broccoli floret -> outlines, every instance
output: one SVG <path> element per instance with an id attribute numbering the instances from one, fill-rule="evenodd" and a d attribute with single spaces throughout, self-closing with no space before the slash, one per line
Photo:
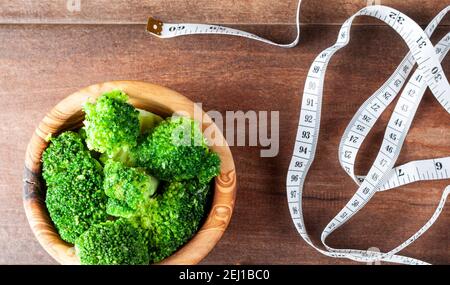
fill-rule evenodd
<path id="1" fill-rule="evenodd" d="M 107 196 L 113 199 L 108 200 L 107 210 L 108 214 L 116 216 L 130 217 L 133 211 L 138 215 L 139 212 L 149 200 L 156 190 L 158 185 L 158 180 L 141 169 L 129 167 L 119 162 L 109 160 L 104 167 L 105 180 L 104 178 L 104 190 Z"/>
<path id="2" fill-rule="evenodd" d="M 209 185 L 201 184 L 196 179 L 187 181 L 175 182 L 165 185 L 162 193 L 152 199 L 143 215 L 140 218 L 140 226 L 149 230 L 149 249 L 151 262 L 158 262 L 169 256 L 190 239 L 196 232 L 205 213 L 205 209 L 209 191 Z"/>
<path id="3" fill-rule="evenodd" d="M 207 183 L 213 178 L 217 176 L 220 172 L 220 160 L 219 155 L 213 152 L 209 152 L 201 167 L 200 171 L 198 175 L 198 178 L 201 183 Z"/>
<path id="4" fill-rule="evenodd" d="M 138 214 L 136 210 L 131 208 L 123 201 L 113 198 L 108 198 L 108 200 L 106 208 L 107 213 L 112 216 L 117 217 L 130 218 L 130 219 L 134 217 Z"/>
<path id="5" fill-rule="evenodd" d="M 123 157 L 123 153 L 126 153 L 136 146 L 138 137 L 140 133 L 140 129 L 139 112 L 131 105 L 127 103 L 128 97 L 125 93 L 119 90 L 115 90 L 110 92 L 105 93 L 98 98 L 95 103 L 87 103 L 82 107 L 86 114 L 84 125 L 85 124 L 86 141 L 89 149 L 94 150 L 101 153 L 105 153 L 109 158 L 119 158 Z"/>
<path id="6" fill-rule="evenodd" d="M 149 263 L 149 257 L 146 230 L 136 227 L 131 223 L 123 218 L 115 221 L 108 221 L 94 225 L 87 231 L 80 236 L 76 241 L 75 248 L 82 264 L 93 265 L 144 265 Z"/>
<path id="7" fill-rule="evenodd" d="M 165 181 L 175 181 L 186 180 L 198 177 L 202 183 L 206 183 L 219 173 L 220 161 L 216 155 L 210 152 L 198 124 L 189 118 L 181 117 L 171 117 L 162 122 L 154 128 L 138 147 L 137 150 L 136 164 L 142 167 L 146 167 L 158 178 Z"/>
<path id="8" fill-rule="evenodd" d="M 188 240 L 195 233 L 204 214 L 204 210 L 209 189 L 209 185 L 200 183 L 198 179 L 168 183 L 163 186 L 160 194 L 153 196 L 158 185 L 158 181 L 141 169 L 128 167 L 119 162 L 109 161 L 105 166 L 104 171 L 105 175 L 104 186 L 105 193 L 109 196 L 107 207 L 107 213 L 113 216 L 126 218 L 136 226 L 149 230 L 149 249 L 151 261 L 157 262 L 169 256 Z"/>
<path id="9" fill-rule="evenodd" d="M 80 136 L 76 133 L 69 131 L 63 133 L 57 137 L 51 139 L 51 143 L 44 152 L 42 157 L 43 165 L 43 177 L 46 182 L 47 190 L 45 202 L 51 218 L 55 225 L 62 239 L 73 244 L 75 239 L 85 231 L 93 224 L 104 221 L 107 219 L 106 208 L 107 198 L 103 191 L 103 170 L 99 162 L 93 158 L 85 146 Z"/>

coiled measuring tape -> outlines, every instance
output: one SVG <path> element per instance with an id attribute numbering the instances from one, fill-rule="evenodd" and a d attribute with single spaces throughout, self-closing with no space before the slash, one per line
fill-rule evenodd
<path id="1" fill-rule="evenodd" d="M 424 30 L 408 16 L 388 6 L 373 5 L 364 8 L 345 21 L 340 30 L 335 44 L 321 52 L 310 67 L 305 84 L 295 145 L 286 180 L 287 199 L 292 220 L 300 236 L 311 246 L 324 255 L 337 258 L 344 258 L 361 262 L 383 261 L 406 264 L 428 264 L 423 261 L 408 257 L 397 255 L 397 253 L 412 243 L 425 233 L 438 218 L 450 193 L 450 185 L 445 188 L 434 214 L 414 235 L 394 249 L 386 253 L 354 249 L 339 249 L 328 246 L 326 240 L 329 235 L 344 224 L 354 215 L 366 205 L 376 192 L 385 191 L 414 182 L 428 180 L 450 179 L 450 157 L 446 157 L 414 161 L 394 167 L 418 107 L 428 86 L 434 96 L 446 111 L 450 114 L 450 87 L 440 63 L 450 49 L 450 33 L 443 37 L 436 46 L 432 45 L 429 38 L 449 10 L 450 6 L 441 11 Z M 327 66 L 334 53 L 347 45 L 350 39 L 350 31 L 353 20 L 359 16 L 369 16 L 379 19 L 394 29 L 403 39 L 410 50 L 393 74 L 358 110 L 344 132 L 339 147 L 339 160 L 342 167 L 358 186 L 357 191 L 341 211 L 330 221 L 321 234 L 322 247 L 315 245 L 310 238 L 305 227 L 302 208 L 302 197 L 304 182 L 315 156 L 318 141 L 324 80 Z M 149 32 L 161 38 L 169 38 L 186 35 L 201 34 L 221 34 L 245 37 L 280 47 L 289 48 L 297 45 L 300 37 L 300 21 L 299 16 L 301 0 L 297 8 L 297 36 L 291 44 L 278 44 L 246 32 L 216 25 L 194 24 L 169 24 L 150 18 L 147 27 Z M 365 138 L 381 115 L 399 94 L 404 85 L 405 87 L 401 93 L 387 126 L 381 147 L 375 160 L 367 175 L 356 175 L 354 171 L 356 156 Z M 419 66 L 409 78 L 415 64 Z"/>
<path id="2" fill-rule="evenodd" d="M 361 262 L 386 261 L 407 264 L 426 264 L 425 262 L 396 254 L 420 237 L 437 219 L 450 192 L 450 186 L 445 189 L 439 204 L 434 214 L 424 226 L 406 241 L 387 253 L 383 253 L 349 249 L 337 249 L 326 245 L 326 238 L 334 231 L 343 225 L 365 205 L 377 191 L 386 190 L 415 181 L 450 178 L 450 162 L 448 157 L 439 159 L 416 161 L 394 168 L 405 138 L 426 88 L 430 87 L 433 94 L 447 111 L 450 112 L 450 87 L 439 61 L 447 54 L 450 44 L 450 35 L 446 35 L 435 48 L 428 38 L 448 11 L 449 7 L 440 12 L 427 28 L 425 32 L 409 17 L 394 9 L 383 6 L 370 6 L 362 9 L 343 24 L 340 30 L 336 44 L 320 53 L 314 61 L 309 71 L 305 85 L 295 147 L 287 178 L 287 194 L 291 216 L 298 231 L 306 242 L 325 255 L 340 258 L 346 258 Z M 409 47 L 410 52 L 387 82 L 365 102 L 357 112 L 344 133 L 339 149 L 339 158 L 341 165 L 357 184 L 359 188 L 343 209 L 331 221 L 322 232 L 321 239 L 325 249 L 315 246 L 306 231 L 302 213 L 302 194 L 304 181 L 315 155 L 319 130 L 324 79 L 327 65 L 334 53 L 348 44 L 351 25 L 354 18 L 363 15 L 378 18 L 393 28 L 403 39 Z M 418 68 L 407 83 L 389 121 L 380 150 L 371 168 L 365 177 L 356 177 L 353 167 L 356 155 L 364 139 L 384 110 L 395 98 L 405 83 L 414 63 L 418 63 Z"/>

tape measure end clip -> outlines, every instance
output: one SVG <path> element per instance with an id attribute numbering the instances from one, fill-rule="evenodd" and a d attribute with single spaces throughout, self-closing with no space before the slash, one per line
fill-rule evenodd
<path id="1" fill-rule="evenodd" d="M 150 17 L 149 17 L 147 25 L 147 31 L 152 34 L 160 36 L 162 32 L 163 22 L 154 18 Z"/>

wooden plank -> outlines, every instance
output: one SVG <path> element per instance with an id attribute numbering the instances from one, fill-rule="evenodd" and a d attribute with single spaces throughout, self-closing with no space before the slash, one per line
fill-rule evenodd
<path id="1" fill-rule="evenodd" d="M 149 16 L 157 17 L 164 21 L 233 24 L 295 24 L 295 15 L 297 0 L 280 1 L 262 0 L 228 1 L 219 1 L 199 0 L 195 1 L 175 0 L 151 0 L 147 1 L 131 0 L 118 0 L 114 1 L 104 0 L 93 1 L 70 0 L 31 1 L 25 0 L 3 0 L 0 6 L 0 23 L 139 23 L 145 23 Z M 303 0 L 301 16 L 302 23 L 313 24 L 341 24 L 350 16 L 369 3 L 380 3 L 397 9 L 413 17 L 419 24 L 426 24 L 442 9 L 449 4 L 441 0 L 414 1 L 394 0 L 361 0 L 325 1 Z M 364 17 L 356 22 L 361 23 L 381 24 L 380 22 Z M 69 9 L 66 5 L 77 1 L 81 2 L 79 10 L 76 5 Z M 447 17 L 445 24 L 450 23 Z"/>
<path id="2" fill-rule="evenodd" d="M 50 108 L 67 95 L 83 87 L 94 83 L 119 79 L 142 80 L 167 86 L 202 104 L 205 110 L 216 110 L 224 114 L 227 110 L 280 110 L 280 154 L 273 158 L 260 158 L 259 147 L 232 147 L 237 170 L 238 188 L 236 209 L 229 228 L 222 239 L 203 263 L 236 264 L 266 263 L 319 264 L 352 262 L 326 258 L 313 250 L 297 235 L 289 217 L 285 195 L 284 182 L 293 144 L 305 74 L 315 56 L 323 49 L 334 43 L 338 26 L 304 26 L 303 44 L 295 49 L 283 50 L 246 40 L 214 36 L 159 40 L 146 34 L 143 25 L 1 25 L 0 33 L 0 49 L 0 96 L 2 100 L 0 118 L 3 123 L 0 127 L 0 216 L 0 263 L 54 263 L 33 237 L 23 211 L 21 193 L 23 164 L 26 145 L 36 125 Z M 353 29 L 353 39 L 348 48 L 338 53 L 330 64 L 326 82 L 321 134 L 317 160 L 307 181 L 304 206 L 307 225 L 317 241 L 322 229 L 352 195 L 357 188 L 338 166 L 337 150 L 340 137 L 351 117 L 363 101 L 386 80 L 406 53 L 406 47 L 388 27 L 358 26 Z M 447 182 L 420 183 L 377 195 L 369 205 L 347 225 L 332 236 L 330 242 L 333 246 L 362 248 L 379 247 L 383 250 L 392 249 L 412 234 L 430 217 Z M 448 116 L 430 94 L 426 94 L 399 161 L 448 155 L 450 142 Z M 448 248 L 448 225 L 450 214 L 446 209 L 441 218 L 426 235 L 404 253 L 435 263 L 449 263 Z M 380 144 L 383 128 L 389 117 L 387 113 L 367 142 L 358 161 L 359 171 L 367 170 Z M 249 26 L 252 31 L 287 42 L 291 35 L 283 33 L 285 26 Z M 440 27 L 435 38 L 440 38 L 448 31 Z M 442 64 L 448 72 L 450 62 L 447 58 Z M 385 37 L 382 48 L 378 40 Z"/>

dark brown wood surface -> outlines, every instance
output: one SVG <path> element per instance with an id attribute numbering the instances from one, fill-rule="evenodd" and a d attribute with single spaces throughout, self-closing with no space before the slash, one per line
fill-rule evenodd
<path id="1" fill-rule="evenodd" d="M 22 173 L 26 146 L 37 124 L 58 101 L 81 88 L 99 82 L 115 80 L 141 80 L 167 86 L 202 104 L 205 110 L 217 110 L 223 113 L 229 110 L 280 110 L 280 154 L 273 158 L 259 158 L 259 147 L 232 147 L 237 172 L 238 188 L 235 212 L 230 225 L 220 242 L 203 263 L 208 264 L 328 264 L 353 262 L 326 258 L 309 247 L 297 234 L 290 220 L 285 196 L 284 181 L 293 145 L 302 90 L 308 68 L 315 56 L 335 41 L 339 23 L 362 7 L 368 1 L 321 1 L 305 0 L 302 16 L 308 24 L 303 26 L 301 44 L 294 49 L 284 50 L 243 39 L 215 36 L 200 36 L 160 40 L 145 33 L 144 19 L 151 14 L 165 20 L 178 21 L 183 20 L 227 23 L 279 41 L 289 42 L 294 35 L 293 19 L 296 1 L 180 1 L 146 1 L 146 6 L 136 1 L 98 1 L 94 4 L 82 4 L 80 13 L 70 13 L 57 1 L 45 1 L 53 4 L 29 4 L 33 1 L 0 1 L 0 146 L 0 263 L 43 264 L 55 263 L 40 246 L 31 232 L 22 205 Z M 307 226 L 317 242 L 323 228 L 348 200 L 357 188 L 339 166 L 337 158 L 338 143 L 346 125 L 362 102 L 388 78 L 407 51 L 405 44 L 391 29 L 377 22 L 360 19 L 352 31 L 352 42 L 332 59 L 326 79 L 321 131 L 317 159 L 307 180 L 304 203 Z M 431 216 L 447 181 L 418 183 L 377 195 L 363 210 L 346 225 L 331 236 L 329 244 L 339 247 L 392 249 L 409 237 Z M 450 155 L 449 116 L 427 91 L 403 148 L 399 163 L 417 159 Z M 450 263 L 449 221 L 450 212 L 445 208 L 441 218 L 424 236 L 402 253 L 434 263 Z M 402 10 L 424 25 L 449 1 L 386 1 L 381 2 Z M 375 157 L 390 112 L 386 113 L 364 145 L 358 160 L 359 172 L 366 171 Z M 437 41 L 449 31 L 449 16 L 443 24 L 432 38 Z M 450 68 L 450 60 L 446 59 L 442 63 L 447 73 Z"/>
<path id="2" fill-rule="evenodd" d="M 299 0 L 286 0 L 280 1 L 262 0 L 219 1 L 201 0 L 182 1 L 178 0 L 149 0 L 145 1 L 137 0 L 104 0 L 88 1 L 80 0 L 80 11 L 68 12 L 66 2 L 72 3 L 79 0 L 51 0 L 44 1 L 2 0 L 0 22 L 7 23 L 133 23 L 146 23 L 149 15 L 169 21 L 197 21 L 227 24 L 246 24 L 250 25 L 261 24 L 295 24 L 295 11 Z M 434 12 L 443 9 L 448 3 L 444 0 L 409 1 L 397 0 L 303 0 L 302 9 L 302 23 L 313 24 L 340 24 L 352 14 L 370 3 L 378 3 L 396 8 L 408 15 L 412 15 L 419 24 L 426 24 L 434 16 Z M 367 18 L 358 20 L 359 23 L 376 23 L 372 19 Z"/>

